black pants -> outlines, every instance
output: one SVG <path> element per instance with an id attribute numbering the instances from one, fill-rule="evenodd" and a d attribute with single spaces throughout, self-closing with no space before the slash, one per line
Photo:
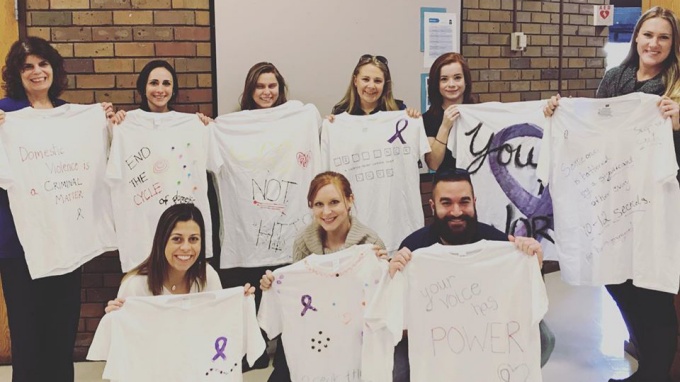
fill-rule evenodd
<path id="1" fill-rule="evenodd" d="M 259 307 L 262 297 L 262 291 L 260 288 L 260 280 L 267 270 L 273 271 L 288 264 L 282 265 L 246 268 L 236 268 L 220 269 L 218 272 L 223 288 L 242 286 L 249 283 L 256 288 L 255 297 L 256 311 L 259 311 Z M 259 369 L 266 368 L 270 362 L 266 352 L 258 358 L 254 365 L 247 365 L 246 357 L 243 358 L 244 372 L 253 369 Z M 277 364 L 276 360 L 278 357 L 278 349 L 275 358 L 275 369 Z M 265 332 L 261 330 L 264 338 L 267 338 Z M 282 362 L 285 364 L 285 357 Z M 286 369 L 287 372 L 287 364 Z"/>
<path id="2" fill-rule="evenodd" d="M 607 285 L 606 288 L 617 304 L 633 337 L 636 338 L 639 350 L 638 369 L 636 376 L 638 381 L 663 382 L 670 381 L 669 374 L 677 348 L 678 325 L 674 303 L 674 294 L 666 293 L 637 287 L 629 280 L 623 284 Z"/>
<path id="3" fill-rule="evenodd" d="M 286 358 L 281 337 L 278 337 L 278 341 L 276 351 L 274 355 L 273 364 L 273 371 L 269 378 L 267 382 L 291 382 L 290 372 L 288 367 Z"/>
<path id="4" fill-rule="evenodd" d="M 0 272 L 7 309 L 12 347 L 12 358 L 13 382 L 74 382 L 73 354 L 80 313 L 81 291 L 81 268 L 67 274 L 31 280 L 24 257 L 8 259 L 0 259 Z"/>
<path id="5" fill-rule="evenodd" d="M 219 274 L 221 283 L 223 288 L 227 288 L 239 286 L 242 286 L 248 283 L 255 287 L 255 296 L 256 310 L 259 311 L 259 307 L 262 296 L 262 291 L 260 288 L 260 280 L 267 270 L 273 271 L 288 264 L 281 265 L 246 268 L 235 268 L 219 269 L 218 274 Z"/>

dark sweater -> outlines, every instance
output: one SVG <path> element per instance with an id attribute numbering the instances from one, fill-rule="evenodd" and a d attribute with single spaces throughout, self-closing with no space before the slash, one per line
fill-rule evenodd
<path id="1" fill-rule="evenodd" d="M 432 229 L 432 225 L 428 225 L 416 231 L 403 240 L 399 247 L 400 248 L 405 247 L 414 252 L 416 249 L 428 247 L 437 243 L 440 243 L 440 239 Z M 476 233 L 473 239 L 468 244 L 477 242 L 483 240 L 508 241 L 508 236 L 492 226 L 482 223 L 476 223 L 478 224 Z"/>

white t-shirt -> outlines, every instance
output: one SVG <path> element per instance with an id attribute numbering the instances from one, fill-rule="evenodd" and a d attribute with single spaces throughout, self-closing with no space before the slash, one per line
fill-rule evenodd
<path id="1" fill-rule="evenodd" d="M 248 353 L 248 361 L 251 365 L 264 351 L 265 344 L 257 324 L 255 313 L 254 296 L 244 297 L 242 286 L 218 291 L 191 294 L 144 297 L 128 297 L 123 307 L 104 316 L 99 324 L 87 356 L 88 360 L 107 360 L 102 378 L 123 382 L 165 381 L 170 382 L 209 381 L 242 382 L 241 362 L 244 354 Z"/>
<path id="2" fill-rule="evenodd" d="M 117 297 L 121 298 L 125 298 L 133 296 L 152 296 L 152 293 L 149 289 L 147 280 L 149 276 L 136 274 L 125 278 L 120 285 Z M 210 264 L 206 264 L 206 284 L 204 288 L 201 292 L 217 291 L 222 289 L 221 281 L 218 274 Z M 199 293 L 198 285 L 194 283 L 191 287 L 190 293 Z M 173 294 L 163 286 L 162 295 L 168 295 Z"/>
<path id="3" fill-rule="evenodd" d="M 355 211 L 359 220 L 375 231 L 384 242 L 388 251 L 395 251 L 403 239 L 424 225 L 424 219 L 420 188 L 418 160 L 431 151 L 421 118 L 415 119 L 408 118 L 404 110 L 403 111 L 381 112 L 366 116 L 356 116 L 345 113 L 336 116 L 333 123 L 326 120 L 322 124 L 321 153 L 325 162 L 323 168 L 344 174 L 351 184 L 354 197 Z"/>
<path id="4" fill-rule="evenodd" d="M 166 113 L 150 113 L 139 109 L 127 113 L 125 120 L 113 129 L 113 139 L 106 174 L 111 185 L 112 201 L 122 269 L 124 273 L 138 265 L 149 255 L 159 218 L 168 207 L 180 203 L 194 203 L 202 213 L 205 223 L 206 257 L 212 257 L 212 229 L 210 209 L 207 197 L 207 180 L 206 169 L 208 142 L 207 129 L 195 114 L 178 113 L 173 111 Z"/>
<path id="5" fill-rule="evenodd" d="M 408 330 L 410 374 L 411 381 L 446 382 L 495 381 L 515 381 L 538 382 L 542 380 L 540 368 L 540 345 L 539 322 L 547 311 L 548 301 L 537 260 L 516 249 L 510 242 L 483 241 L 472 244 L 460 246 L 443 246 L 439 244 L 414 251 L 412 259 L 402 272 L 397 272 L 393 279 L 386 278 L 387 286 L 382 285 L 374 300 L 382 302 L 371 306 L 366 315 L 368 326 L 373 330 L 389 329 L 395 336 L 385 348 L 396 345 L 403 328 Z M 385 371 L 377 368 L 389 366 L 393 353 L 364 352 L 363 372 L 365 377 L 369 378 L 391 372 L 391 367 Z M 365 341 L 372 341 L 375 336 L 365 335 Z M 364 346 L 370 348 L 377 345 L 368 343 Z"/>
<path id="6" fill-rule="evenodd" d="M 224 234 L 220 263 L 220 268 L 270 266 L 292 262 L 292 246 L 298 231 L 305 228 L 312 220 L 306 198 L 310 182 L 320 169 L 319 138 L 320 114 L 313 104 L 304 105 L 299 101 L 290 101 L 274 108 L 243 111 L 220 116 L 210 126 L 212 143 L 210 152 L 209 167 L 217 176 Z"/>
<path id="7" fill-rule="evenodd" d="M 370 243 L 356 246 L 328 255 L 311 255 L 296 263 L 274 271 L 275 281 L 270 290 L 264 292 L 258 315 L 260 326 L 271 339 L 281 333 L 292 382 L 320 381 L 338 381 L 357 382 L 364 381 L 361 377 L 361 350 L 364 309 L 370 301 L 380 280 L 386 272 L 387 263 L 377 259 Z"/>
<path id="8" fill-rule="evenodd" d="M 639 93 L 607 99 L 562 98 L 544 140 L 539 169 L 542 180 L 550 183 L 555 211 L 555 227 L 557 234 L 557 246 L 562 278 L 572 285 L 620 284 L 631 278 L 636 286 L 675 294 L 678 290 L 680 275 L 680 188 L 675 177 L 678 167 L 674 153 L 671 121 L 663 118 L 657 107 L 658 96 Z"/>
<path id="9" fill-rule="evenodd" d="M 23 246 L 32 279 L 64 274 L 72 271 L 101 253 L 116 249 L 116 242 L 108 187 L 104 179 L 108 146 L 107 122 L 101 104 L 87 105 L 67 104 L 53 109 L 39 109 L 27 108 L 6 114 L 6 121 L 0 128 L 0 187 L 7 189 L 10 205 L 19 238 Z"/>
<path id="10" fill-rule="evenodd" d="M 470 171 L 477 201 L 476 205 L 479 220 L 509 234 L 532 237 L 541 242 L 546 260 L 556 260 L 554 244 L 555 238 L 551 197 L 548 189 L 542 190 L 536 172 L 545 119 L 543 112 L 544 101 L 508 103 L 491 102 L 471 105 L 459 105 L 460 117 L 456 122 L 449 141 L 449 148 L 456 153 L 457 166 Z"/>

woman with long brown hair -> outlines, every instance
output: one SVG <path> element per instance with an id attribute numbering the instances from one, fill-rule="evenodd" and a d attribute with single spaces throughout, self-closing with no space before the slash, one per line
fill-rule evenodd
<path id="1" fill-rule="evenodd" d="M 661 96 L 658 105 L 660 114 L 672 121 L 677 152 L 680 122 L 680 42 L 679 21 L 672 11 L 661 7 L 653 7 L 642 15 L 635 26 L 629 52 L 622 64 L 606 72 L 597 90 L 596 98 L 608 98 L 639 92 Z M 636 342 L 638 353 L 638 371 L 624 380 L 610 379 L 609 382 L 645 382 L 649 381 L 660 382 L 670 381 L 669 373 L 677 348 L 678 325 L 674 303 L 674 294 L 634 286 L 632 280 L 627 280 L 626 283 L 606 285 L 607 290 L 617 304 L 626 323 L 631 336 Z M 551 97 L 543 110 L 546 116 L 552 116 L 559 104 L 560 95 Z"/>

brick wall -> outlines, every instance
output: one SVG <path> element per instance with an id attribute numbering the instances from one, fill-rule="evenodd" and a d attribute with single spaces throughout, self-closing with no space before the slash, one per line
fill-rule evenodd
<path id="1" fill-rule="evenodd" d="M 69 88 L 63 97 L 70 102 L 85 103 L 109 101 L 122 108 L 134 108 L 139 100 L 134 89 L 137 74 L 147 61 L 156 57 L 169 60 L 179 74 L 180 95 L 176 109 L 189 112 L 200 111 L 212 116 L 212 76 L 209 0 L 26 0 L 26 33 L 50 40 L 66 59 L 66 67 L 69 74 Z M 517 30 L 527 33 L 529 46 L 526 52 L 518 53 L 509 51 L 509 34 L 513 31 L 512 14 L 513 0 L 465 0 L 463 15 L 463 53 L 468 59 L 472 69 L 475 93 L 479 94 L 481 101 L 515 101 L 547 98 L 558 91 L 560 39 L 559 34 L 559 1 L 517 1 Z M 592 4 L 604 4 L 609 0 L 564 0 L 562 52 L 562 95 L 593 96 L 605 67 L 603 47 L 608 29 L 591 27 Z M 84 266 L 81 317 L 75 354 L 78 361 L 83 359 L 102 314 L 105 302 L 115 296 L 122 275 L 116 253 L 108 253 Z M 421 188 L 426 222 L 431 222 L 431 212 L 427 202 L 431 194 L 430 177 L 424 176 Z"/>
<path id="2" fill-rule="evenodd" d="M 92 260 L 83 266 L 82 272 L 81 301 L 81 313 L 74 352 L 75 360 L 84 360 L 100 320 L 104 313 L 104 309 L 106 302 L 116 297 L 123 274 L 121 268 L 119 258 L 117 252 L 109 252 Z"/>
<path id="3" fill-rule="evenodd" d="M 472 72 L 473 92 L 478 95 L 481 102 L 494 101 L 511 102 L 547 99 L 559 92 L 563 96 L 593 97 L 606 68 L 604 46 L 608 37 L 608 28 L 592 26 L 593 5 L 609 4 L 609 0 L 564 0 L 562 15 L 559 0 L 536 1 L 516 0 L 516 29 L 513 31 L 513 0 L 463 0 L 462 33 L 462 53 L 467 59 Z M 431 177 L 422 176 L 421 181 L 421 191 L 426 223 L 431 221 L 432 214 L 428 202 L 431 196 Z M 523 52 L 510 51 L 510 35 L 512 31 L 523 32 L 527 35 L 528 48 Z M 563 55 L 561 69 L 559 59 L 560 49 Z M 562 39 L 560 39 L 560 21 L 562 25 Z M 559 82 L 560 74 L 562 79 L 560 90 Z"/>
<path id="4" fill-rule="evenodd" d="M 212 69 L 209 0 L 26 0 L 26 34 L 49 40 L 65 59 L 66 70 L 69 74 L 69 87 L 62 98 L 75 103 L 113 102 L 117 108 L 134 109 L 140 100 L 135 89 L 137 74 L 148 61 L 158 58 L 168 60 L 177 70 L 180 90 L 176 110 L 188 112 L 200 111 L 212 116 Z M 107 253 L 86 264 L 83 269 L 81 314 L 75 352 L 76 360 L 84 360 L 95 330 L 102 316 L 105 303 L 116 295 L 122 275 L 117 253 Z"/>
<path id="5" fill-rule="evenodd" d="M 38 36 L 52 42 L 65 59 L 66 70 L 69 74 L 69 88 L 64 95 L 65 100 L 78 103 L 113 102 L 117 108 L 134 109 L 140 100 L 135 90 L 136 75 L 149 60 L 158 58 L 168 60 L 177 71 L 180 90 L 176 107 L 178 111 L 192 112 L 199 111 L 212 116 L 212 97 L 210 15 L 208 0 L 27 0 L 26 26 L 28 35 Z"/>
<path id="6" fill-rule="evenodd" d="M 473 92 L 479 95 L 480 101 L 498 101 L 509 102 L 544 99 L 557 93 L 559 88 L 558 80 L 560 75 L 562 79 L 561 94 L 567 96 L 593 97 L 605 69 L 605 53 L 603 48 L 607 40 L 608 28 L 592 26 L 593 5 L 609 4 L 609 0 L 564 0 L 562 15 L 559 0 L 537 1 L 517 0 L 516 30 L 513 29 L 513 0 L 464 0 L 462 53 L 467 59 L 472 70 Z M 527 35 L 528 46 L 525 52 L 514 52 L 510 50 L 510 35 L 512 31 L 523 32 Z M 562 41 L 560 41 L 560 21 L 563 26 Z M 562 53 L 561 70 L 559 59 L 560 49 Z"/>

